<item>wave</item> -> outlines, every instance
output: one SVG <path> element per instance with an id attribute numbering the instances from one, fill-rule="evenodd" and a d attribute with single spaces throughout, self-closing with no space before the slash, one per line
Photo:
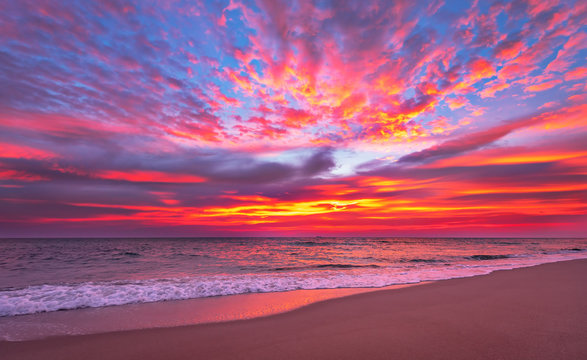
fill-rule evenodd
<path id="1" fill-rule="evenodd" d="M 141 255 L 139 253 L 127 251 L 119 254 L 120 255 L 121 255 L 133 257 L 140 257 Z"/>
<path id="2" fill-rule="evenodd" d="M 378 268 L 381 266 L 374 264 L 364 265 L 342 264 L 320 264 L 316 265 L 303 266 L 285 267 L 278 267 L 271 270 L 276 271 L 289 271 L 302 270 L 323 269 L 341 269 L 364 268 Z"/>
<path id="3" fill-rule="evenodd" d="M 467 257 L 467 258 L 475 260 L 490 260 L 503 259 L 510 258 L 510 256 L 508 255 L 488 255 L 482 254 L 480 255 L 474 255 Z"/>
<path id="4" fill-rule="evenodd" d="M 306 241 L 298 241 L 300 242 L 295 242 L 294 245 L 301 246 L 326 246 L 335 245 L 334 243 L 328 242 L 324 242 Z"/>
<path id="5" fill-rule="evenodd" d="M 500 255 L 477 254 L 475 255 L 462 257 L 467 260 L 476 260 L 480 261 L 487 260 L 493 260 L 513 258 L 509 255 L 498 254 Z M 450 260 L 446 259 L 437 259 L 421 258 L 405 259 L 406 258 L 398 260 L 402 263 L 446 263 Z"/>
<path id="6" fill-rule="evenodd" d="M 429 259 L 415 258 L 413 259 L 401 259 L 400 262 L 404 263 L 408 262 L 415 263 L 443 263 L 447 262 L 447 260 L 435 259 Z"/>
<path id="7" fill-rule="evenodd" d="M 393 281 L 378 274 L 343 275 L 332 270 L 332 273 L 319 276 L 304 276 L 298 277 L 289 273 L 277 275 L 222 275 L 199 278 L 184 278 L 110 281 L 106 282 L 89 282 L 77 284 L 43 285 L 0 291 L 0 316 L 8 316 L 82 308 L 153 302 L 252 293 L 278 292 L 305 289 L 320 289 L 348 287 L 380 287 L 398 283 L 415 282 L 421 281 L 418 277 L 403 278 Z"/>
<path id="8" fill-rule="evenodd" d="M 380 268 L 376 265 L 330 264 L 321 264 L 305 271 L 293 272 L 287 270 L 300 270 L 300 268 L 276 268 L 276 273 L 226 275 L 212 275 L 196 277 L 138 280 L 124 280 L 70 284 L 50 284 L 30 286 L 23 288 L 7 288 L 0 290 L 0 316 L 8 316 L 71 309 L 176 300 L 250 293 L 280 292 L 304 289 L 371 288 L 472 276 L 486 274 L 495 270 L 537 265 L 543 263 L 582 258 L 586 258 L 587 252 L 572 251 L 539 257 L 520 257 L 500 255 L 473 255 L 468 259 L 485 260 L 511 258 L 507 263 L 490 261 L 473 264 L 467 263 L 444 263 L 439 265 L 414 268 L 413 266 L 395 266 Z M 343 271 L 352 268 L 361 268 L 356 271 Z"/>

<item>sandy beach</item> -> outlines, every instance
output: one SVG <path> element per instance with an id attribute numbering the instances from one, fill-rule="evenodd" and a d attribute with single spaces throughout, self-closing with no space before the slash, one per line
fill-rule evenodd
<path id="1" fill-rule="evenodd" d="M 26 342 L 0 342 L 0 351 L 3 359 L 306 359 L 579 359 L 587 357 L 587 260 L 575 260 L 506 271 L 498 271 L 488 275 L 443 281 L 395 290 L 383 290 L 320 302 L 286 313 L 248 320 L 170 328 L 152 329 L 79 336 L 58 337 Z"/>

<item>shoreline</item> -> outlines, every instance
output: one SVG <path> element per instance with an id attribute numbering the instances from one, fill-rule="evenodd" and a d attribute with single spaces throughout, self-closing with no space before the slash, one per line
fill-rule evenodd
<path id="1" fill-rule="evenodd" d="M 53 246 L 36 240 L 26 244 L 8 243 L 5 249 L 16 259 L 23 257 L 26 265 L 8 262 L 9 272 L 0 277 L 0 317 L 108 307 L 255 293 L 276 293 L 304 289 L 381 288 L 393 284 L 410 284 L 486 274 L 499 269 L 508 269 L 576 258 L 587 258 L 587 240 L 566 242 L 530 240 L 526 241 L 487 241 L 483 239 L 472 239 L 464 243 L 453 241 L 442 242 L 425 238 L 414 241 L 391 240 L 377 241 L 367 238 L 336 241 L 305 242 L 295 237 L 282 243 L 267 237 L 261 244 L 247 244 L 240 242 L 235 253 L 230 253 L 224 261 L 221 249 L 233 242 L 214 242 L 199 244 L 191 241 L 181 242 L 166 241 L 156 245 L 148 242 L 132 243 L 111 239 L 105 245 L 98 242 L 81 242 L 72 249 L 67 242 L 59 242 Z M 255 262 L 240 262 L 235 255 L 246 248 L 257 256 Z M 36 263 L 28 253 L 35 255 L 44 248 L 48 255 Z M 273 252 L 286 254 L 284 258 L 270 259 Z M 65 257 L 56 254 L 57 248 L 66 253 Z M 4 338 L 0 323 L 0 339 Z"/>
<path id="2" fill-rule="evenodd" d="M 55 337 L 89 335 L 123 331 L 140 330 L 218 323 L 259 318 L 293 311 L 315 303 L 369 292 L 398 289 L 426 284 L 427 282 L 393 285 L 377 288 L 354 288 L 314 289 L 261 293 L 251 293 L 178 300 L 131 304 L 92 308 L 87 308 L 0 317 L 0 341 L 17 342 L 46 339 Z M 5 329 L 11 329 L 11 334 L 6 334 Z"/>
<path id="3" fill-rule="evenodd" d="M 413 283 L 397 284 L 378 287 L 350 287 L 315 289 L 304 289 L 270 292 L 248 293 L 163 301 L 71 309 L 0 317 L 0 342 L 17 342 L 37 340 L 65 336 L 93 335 L 114 332 L 165 328 L 220 323 L 261 318 L 294 311 L 316 303 L 366 293 L 393 290 L 456 279 L 472 278 L 489 275 L 496 272 L 528 268 L 548 264 L 578 260 L 587 258 L 572 259 L 571 258 L 510 268 L 492 269 L 487 273 L 469 274 L 443 279 L 425 280 Z"/>
<path id="4" fill-rule="evenodd" d="M 315 289 L 303 289 L 283 291 L 238 294 L 186 299 L 71 309 L 0 317 L 0 342 L 7 341 L 12 342 L 29 341 L 64 336 L 90 335 L 122 331 L 155 329 L 255 319 L 293 311 L 315 303 L 365 293 L 400 289 L 408 287 L 443 281 L 484 276 L 497 272 L 533 267 L 545 264 L 577 260 L 576 259 L 558 259 L 544 263 L 525 264 L 519 267 L 491 269 L 486 273 L 470 274 L 443 279 L 424 280 L 412 283 L 397 284 L 378 287 L 350 287 Z"/>
<path id="5" fill-rule="evenodd" d="M 41 340 L 17 342 L 0 342 L 0 349 L 8 359 L 109 358 L 147 358 L 189 358 L 195 351 L 203 358 L 351 358 L 359 356 L 366 358 L 439 358 L 438 354 L 444 354 L 442 358 L 505 358 L 568 359 L 579 358 L 587 353 L 587 287 L 583 278 L 587 271 L 587 259 L 551 263 L 504 271 L 495 271 L 487 275 L 446 280 L 394 290 L 376 290 L 360 294 L 317 302 L 291 311 L 252 319 L 165 328 L 135 330 L 88 335 L 53 337 Z"/>

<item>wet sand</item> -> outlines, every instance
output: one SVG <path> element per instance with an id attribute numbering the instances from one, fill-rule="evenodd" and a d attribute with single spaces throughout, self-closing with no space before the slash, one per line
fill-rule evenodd
<path id="1" fill-rule="evenodd" d="M 342 288 L 334 289 L 297 290 L 284 292 L 262 293 L 252 293 L 212 297 L 101 307 L 39 313 L 16 316 L 0 317 L 0 341 L 23 341 L 41 339 L 51 336 L 81 335 L 154 328 L 163 328 L 257 318 L 290 311 L 319 301 L 379 290 L 372 288 Z M 421 286 L 418 284 L 389 286 L 381 289 L 396 289 L 411 286 Z"/>
<path id="2" fill-rule="evenodd" d="M 320 302 L 289 312 L 256 319 L 179 327 L 138 330 L 90 335 L 58 337 L 25 342 L 0 342 L 0 353 L 4 359 L 328 359 L 587 359 L 587 260 L 574 260 L 494 273 L 470 278 L 448 280 L 395 290 L 383 290 Z"/>

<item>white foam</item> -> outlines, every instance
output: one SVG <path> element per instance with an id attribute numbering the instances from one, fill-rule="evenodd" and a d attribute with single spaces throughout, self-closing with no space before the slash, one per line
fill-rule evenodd
<path id="1" fill-rule="evenodd" d="M 160 279 L 125 281 L 91 282 L 72 284 L 31 286 L 25 288 L 0 291 L 0 316 L 8 316 L 70 309 L 187 299 L 250 293 L 278 292 L 305 289 L 368 288 L 382 287 L 391 285 L 406 284 L 486 274 L 498 269 L 509 269 L 578 258 L 587 258 L 587 252 L 576 253 L 546 255 L 539 258 L 510 258 L 497 261 L 457 263 L 447 266 L 443 264 L 432 266 L 398 266 L 375 269 L 314 271 L 290 273 L 268 274 L 222 275 L 165 279 Z"/>

